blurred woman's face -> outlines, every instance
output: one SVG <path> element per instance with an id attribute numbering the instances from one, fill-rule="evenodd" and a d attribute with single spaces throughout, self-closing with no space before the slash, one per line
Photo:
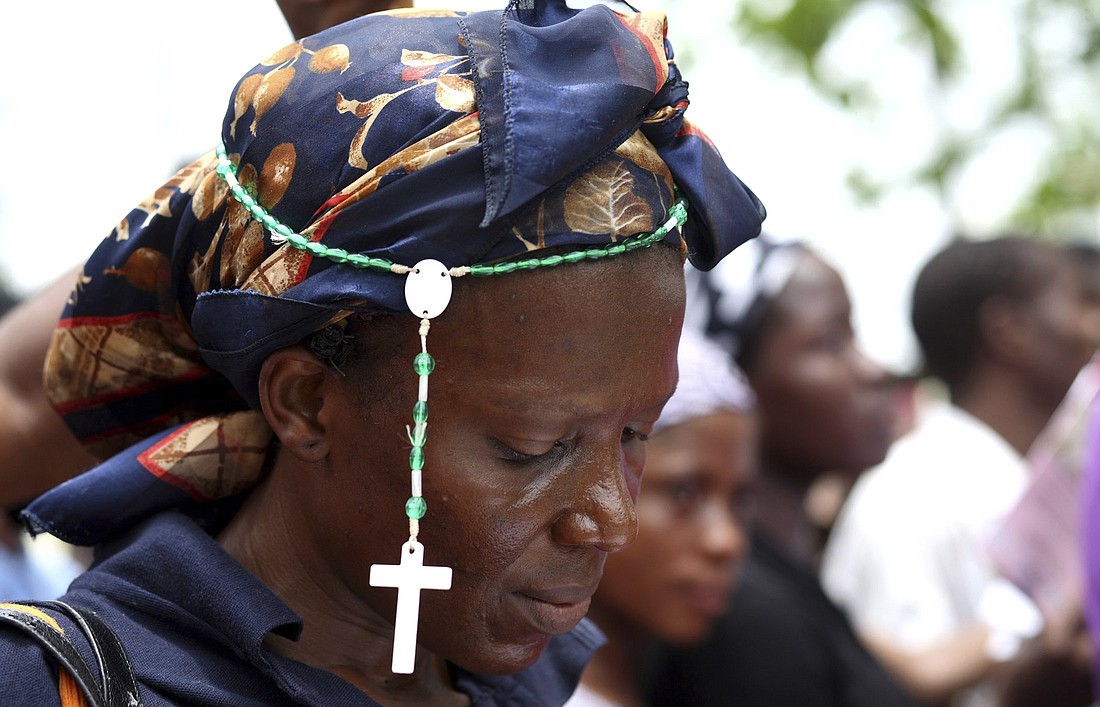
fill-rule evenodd
<path id="1" fill-rule="evenodd" d="M 644 487 L 637 505 L 639 534 L 630 549 L 609 557 L 590 615 L 598 624 L 624 623 L 671 644 L 687 644 L 703 640 L 714 620 L 726 610 L 737 569 L 746 554 L 752 484 L 757 468 L 756 422 L 750 413 L 723 411 L 691 419 L 653 434 L 648 445 Z"/>
<path id="2" fill-rule="evenodd" d="M 892 440 L 895 414 L 892 387 L 885 371 L 866 357 L 856 344 L 851 321 L 851 304 L 843 282 L 838 272 L 811 254 L 804 255 L 786 287 L 777 295 L 759 332 L 752 361 L 744 369 L 757 396 L 761 425 L 762 458 L 777 468 L 796 473 L 808 480 L 828 471 L 860 472 L 882 461 Z"/>

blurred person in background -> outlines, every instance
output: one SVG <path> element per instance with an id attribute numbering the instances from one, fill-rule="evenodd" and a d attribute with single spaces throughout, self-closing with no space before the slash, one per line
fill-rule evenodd
<path id="1" fill-rule="evenodd" d="M 1064 249 L 1013 236 L 978 242 L 959 240 L 942 249 L 920 271 L 912 296 L 912 323 L 928 372 L 945 384 L 950 402 L 925 411 L 913 432 L 898 442 L 884 463 L 859 480 L 841 513 L 823 559 L 823 580 L 831 595 L 847 610 L 871 649 L 929 704 L 1028 704 L 1020 698 L 1042 683 L 1043 705 L 1087 705 L 1092 700 L 1084 664 L 1070 647 L 1081 632 L 1055 625 L 1042 635 L 1042 617 L 1025 595 L 997 574 L 985 546 L 1030 481 L 1024 457 L 1096 347 L 1078 271 Z M 1064 620 L 1069 628 L 1080 620 L 1076 614 Z"/>
<path id="2" fill-rule="evenodd" d="M 824 593 L 815 574 L 819 532 L 805 511 L 807 491 L 827 472 L 856 474 L 882 461 L 894 434 L 894 405 L 891 376 L 861 353 L 852 330 L 850 299 L 839 273 L 811 250 L 798 243 L 780 243 L 762 237 L 741 248 L 708 274 L 689 273 L 686 330 L 695 327 L 717 342 L 744 371 L 756 397 L 760 434 L 760 473 L 750 556 L 727 613 L 720 617 L 710 637 L 700 646 L 668 652 L 650 678 L 653 704 L 855 707 L 911 706 L 916 703 L 863 646 L 845 616 Z"/>
<path id="3" fill-rule="evenodd" d="M 582 675 L 581 683 L 567 707 L 619 707 L 646 704 L 643 687 L 650 654 L 656 645 L 694 645 L 706 638 L 717 619 L 727 609 L 732 590 L 748 548 L 748 532 L 757 467 L 757 433 L 751 391 L 724 351 L 697 333 L 687 329 L 680 340 L 678 359 L 680 375 L 678 385 L 649 437 L 643 489 L 637 504 L 639 534 L 629 549 L 609 557 L 588 615 L 606 635 L 609 643 L 598 651 Z"/>
<path id="4" fill-rule="evenodd" d="M 17 597 L 27 599 L 39 599 L 57 596 L 80 571 L 81 566 L 61 543 L 47 541 L 32 542 L 16 518 L 22 504 L 12 501 L 24 495 L 18 490 L 5 489 L 3 509 L 0 513 L 0 597 Z M 0 340 L 6 342 L 0 349 L 0 379 L 33 391 L 41 391 L 41 371 L 29 377 L 20 375 L 14 361 L 26 356 L 27 337 L 21 325 L 26 313 L 8 314 L 19 305 L 18 299 L 0 284 Z M 13 405 L 1 407 L 4 411 L 0 428 L 0 438 L 22 434 L 22 425 L 26 420 L 24 411 Z M 36 464 L 51 460 L 51 450 L 37 450 Z M 64 429 L 60 419 L 51 409 L 47 420 Z M 42 340 L 29 344 L 32 349 L 47 345 Z M 22 475 L 10 474 L 12 483 L 21 480 Z M 65 435 L 79 448 L 75 440 L 65 429 Z M 33 333 L 37 327 L 31 325 L 28 330 Z"/>

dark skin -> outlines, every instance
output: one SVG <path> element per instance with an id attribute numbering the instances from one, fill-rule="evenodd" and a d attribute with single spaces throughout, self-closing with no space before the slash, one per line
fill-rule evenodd
<path id="1" fill-rule="evenodd" d="M 979 319 L 982 335 L 981 350 L 966 381 L 950 392 L 953 402 L 990 426 L 1022 455 L 1026 453 L 1062 400 L 1080 369 L 1088 362 L 1096 347 L 1095 316 L 1085 297 L 1078 272 L 1060 251 L 1053 248 L 1036 249 L 1035 266 L 1046 271 L 1046 285 L 1025 303 L 996 298 L 983 304 Z"/>
<path id="2" fill-rule="evenodd" d="M 0 320 L 0 380 L 0 408 L 5 409 L 5 424 L 0 427 L 0 457 L 3 469 L 9 470 L 0 486 L 0 502 L 6 509 L 20 506 L 49 488 L 93 467 L 98 462 L 76 440 L 50 405 L 42 385 L 42 368 L 54 326 L 78 274 L 75 270 L 62 277 L 38 295 L 22 303 Z"/>
<path id="3" fill-rule="evenodd" d="M 888 374 L 864 355 L 856 343 L 851 322 L 851 304 L 844 284 L 838 272 L 811 253 L 804 254 L 787 285 L 772 302 L 765 321 L 752 343 L 752 355 L 743 366 L 757 397 L 761 428 L 762 475 L 759 485 L 759 525 L 794 556 L 811 563 L 816 551 L 816 533 L 803 508 L 809 484 L 826 472 L 839 471 L 854 475 L 882 461 L 891 443 L 894 415 Z"/>
<path id="4" fill-rule="evenodd" d="M 1021 455 L 1025 455 L 1056 409 L 1076 375 L 1092 355 L 1096 341 L 1094 312 L 1087 307 L 1076 271 L 1056 248 L 1036 248 L 1032 265 L 1044 275 L 1045 285 L 1028 300 L 990 299 L 979 312 L 982 344 L 967 379 L 951 391 L 952 402 L 989 425 Z M 1090 650 L 1079 612 L 1071 607 L 1066 615 L 1049 624 L 1042 635 L 1026 644 L 1020 655 L 1006 665 L 993 662 L 986 649 L 990 629 L 982 624 L 972 625 L 917 651 L 898 645 L 892 636 L 877 634 L 862 636 L 873 652 L 914 694 L 928 704 L 947 705 L 957 692 L 992 676 L 999 692 L 998 705 L 1088 705 L 1091 701 Z"/>
<path id="5" fill-rule="evenodd" d="M 645 654 L 655 641 L 686 646 L 704 640 L 715 620 L 727 607 L 738 567 L 748 553 L 752 490 L 757 468 L 756 421 L 752 412 L 723 410 L 690 419 L 654 434 L 649 443 L 644 491 L 638 504 L 640 528 L 637 540 L 628 550 L 608 558 L 605 574 L 589 614 L 609 639 L 586 668 L 581 681 L 589 688 L 623 706 L 645 704 L 638 686 L 638 666 L 643 664 Z"/>
<path id="6" fill-rule="evenodd" d="M 454 569 L 452 590 L 422 592 L 417 666 L 410 676 L 390 673 L 395 590 L 368 586 L 370 564 L 394 564 L 409 532 L 403 509 L 409 493 L 408 444 L 405 432 L 416 396 L 411 361 L 419 346 L 414 318 L 402 315 L 367 323 L 370 352 L 343 375 L 321 364 L 302 346 L 281 350 L 265 361 L 260 385 L 263 410 L 281 443 L 273 471 L 218 540 L 302 616 L 306 627 L 298 643 L 271 637 L 271 650 L 341 675 L 384 704 L 460 704 L 466 699 L 449 684 L 446 663 L 485 673 L 512 673 L 534 663 L 553 635 L 569 631 L 586 612 L 608 553 L 626 548 L 638 531 L 634 505 L 645 457 L 644 439 L 676 384 L 676 343 L 683 310 L 682 264 L 675 249 L 660 247 L 618 258 L 477 281 L 459 280 L 449 309 L 433 322 L 427 345 L 439 363 L 431 378 L 424 494 L 429 507 L 420 532 L 426 563 Z"/>

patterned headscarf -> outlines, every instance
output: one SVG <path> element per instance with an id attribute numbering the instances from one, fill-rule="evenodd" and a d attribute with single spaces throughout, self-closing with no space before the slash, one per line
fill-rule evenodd
<path id="1" fill-rule="evenodd" d="M 685 328 L 679 341 L 678 354 L 679 379 L 676 390 L 665 406 L 654 427 L 653 432 L 720 411 L 748 412 L 755 408 L 755 397 L 749 384 L 742 371 L 733 364 L 727 351 L 701 333 L 691 328 Z"/>
<path id="2" fill-rule="evenodd" d="M 777 242 L 764 234 L 739 249 L 708 272 L 702 272 L 690 267 L 686 270 L 687 300 L 685 328 L 699 331 L 722 346 L 738 362 L 744 350 L 744 344 L 755 335 L 768 305 L 787 285 L 801 259 L 807 251 L 805 245 L 799 242 Z"/>
<path id="3" fill-rule="evenodd" d="M 432 257 L 450 267 L 495 261 L 546 248 L 603 244 L 653 230 L 666 220 L 677 188 L 691 205 L 682 238 L 692 262 L 704 269 L 759 231 L 764 207 L 727 167 L 706 136 L 684 119 L 688 95 L 665 38 L 664 14 L 618 14 L 603 6 L 573 11 L 562 0 L 524 1 L 503 12 L 397 11 L 366 16 L 289 45 L 266 58 L 236 85 L 220 136 L 247 194 L 293 231 L 327 246 L 408 265 Z M 185 168 L 124 219 L 90 258 L 54 336 L 46 372 L 46 386 L 57 409 L 84 444 L 108 462 L 38 500 L 26 513 L 29 524 L 75 542 L 95 542 L 152 511 L 237 495 L 257 482 L 272 434 L 256 407 L 258 370 L 269 354 L 352 312 L 404 311 L 403 278 L 337 263 L 273 241 L 262 223 L 229 193 L 212 152 Z"/>

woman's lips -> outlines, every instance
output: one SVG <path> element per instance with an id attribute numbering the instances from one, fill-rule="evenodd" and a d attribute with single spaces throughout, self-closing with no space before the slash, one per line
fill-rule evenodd
<path id="1" fill-rule="evenodd" d="M 692 584 L 681 587 L 679 593 L 694 610 L 711 617 L 716 617 L 724 613 L 728 608 L 732 590 L 732 582 L 716 582 L 703 584 Z"/>
<path id="2" fill-rule="evenodd" d="M 564 587 L 546 590 L 529 590 L 514 593 L 517 608 L 535 630 L 542 634 L 555 635 L 566 633 L 576 626 L 587 614 L 595 588 L 581 587 Z"/>

